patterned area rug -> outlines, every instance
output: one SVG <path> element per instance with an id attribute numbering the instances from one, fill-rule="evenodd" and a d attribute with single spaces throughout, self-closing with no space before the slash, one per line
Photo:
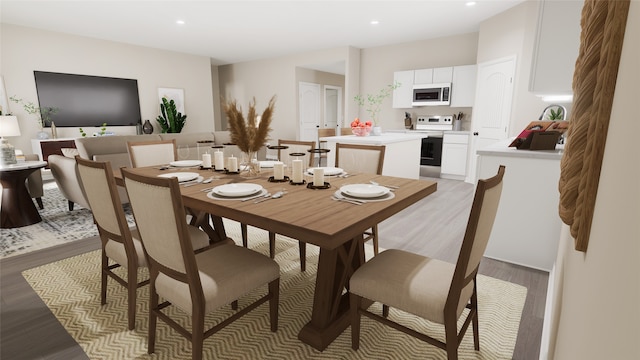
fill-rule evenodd
<path id="1" fill-rule="evenodd" d="M 279 235 L 276 244 L 276 260 L 281 266 L 281 286 L 279 328 L 275 334 L 269 331 L 268 306 L 264 304 L 204 342 L 204 359 L 437 359 L 447 359 L 444 351 L 366 318 L 362 317 L 361 343 L 359 351 L 352 351 L 350 343 L 350 333 L 348 329 L 322 353 L 297 340 L 297 333 L 310 317 L 319 248 L 307 245 L 307 272 L 301 273 L 299 267 L 298 242 Z M 44 301 L 52 312 L 91 359 L 191 359 L 191 347 L 189 342 L 162 322 L 158 322 L 155 356 L 147 355 L 148 303 L 148 286 L 138 290 L 136 330 L 127 331 L 126 304 L 126 290 L 110 280 L 108 290 L 108 304 L 100 306 L 100 258 L 98 250 L 22 272 L 24 277 Z M 472 330 L 468 330 L 459 352 L 461 359 L 511 359 L 526 294 L 526 288 L 507 282 L 479 275 L 479 288 L 480 352 L 473 351 Z M 443 340 L 443 327 L 391 308 L 391 318 Z M 267 232 L 249 227 L 250 247 L 259 253 L 268 254 Z M 208 316 L 206 323 L 211 325 L 230 314 L 230 307 L 225 307 Z M 240 239 L 239 223 L 224 220 L 229 237 Z M 260 290 L 240 300 L 240 307 L 262 294 L 266 290 Z M 182 323 L 189 324 L 187 315 L 171 307 L 170 314 L 180 317 Z M 140 279 L 147 275 L 142 269 L 139 274 Z M 381 310 L 380 304 L 373 304 L 377 311 Z M 368 256 L 371 256 L 371 247 L 367 245 Z"/>
<path id="2" fill-rule="evenodd" d="M 36 224 L 12 229 L 0 229 L 0 259 L 54 246 L 98 235 L 97 229 L 93 222 L 91 211 L 76 204 L 73 211 L 68 211 L 68 202 L 62 195 L 54 182 L 49 182 L 44 185 L 44 191 L 43 201 L 44 209 L 39 211 L 43 221 Z M 133 217 L 128 215 L 129 223 L 133 224 Z"/>

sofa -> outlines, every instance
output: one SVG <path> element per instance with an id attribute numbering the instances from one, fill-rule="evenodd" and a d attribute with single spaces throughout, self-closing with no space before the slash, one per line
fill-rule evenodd
<path id="1" fill-rule="evenodd" d="M 75 203 L 88 208 L 87 202 L 82 192 L 80 182 L 76 172 L 76 168 L 74 156 L 76 154 L 83 158 L 98 161 L 110 161 L 113 170 L 123 167 L 131 167 L 130 157 L 128 153 L 127 142 L 136 141 L 176 140 L 177 147 L 186 146 L 189 150 L 187 159 L 198 159 L 206 151 L 212 152 L 211 146 L 229 144 L 231 141 L 229 131 L 216 131 L 212 132 L 168 134 L 124 135 L 75 138 L 76 151 L 63 151 L 67 156 L 49 155 L 49 164 L 54 179 L 63 195 L 69 202 L 69 211 L 73 210 Z M 227 156 L 233 155 L 240 158 L 243 154 L 236 145 L 225 145 L 225 152 Z M 125 189 L 119 188 L 120 198 L 123 203 L 128 203 Z M 266 150 L 264 146 L 258 153 L 258 158 L 263 160 L 266 156 Z M 203 143 L 198 147 L 198 141 L 212 141 L 209 143 Z"/>

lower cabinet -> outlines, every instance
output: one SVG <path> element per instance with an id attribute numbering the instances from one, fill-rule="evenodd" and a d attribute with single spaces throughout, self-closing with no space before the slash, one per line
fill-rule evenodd
<path id="1" fill-rule="evenodd" d="M 441 177 L 443 178 L 459 180 L 464 180 L 466 176 L 468 142 L 469 136 L 466 132 L 462 134 L 455 133 L 451 134 L 445 133 L 443 137 L 443 143 L 441 169 Z"/>

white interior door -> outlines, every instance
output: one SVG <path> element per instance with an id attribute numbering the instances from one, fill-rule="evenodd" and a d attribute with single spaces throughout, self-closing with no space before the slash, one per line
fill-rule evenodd
<path id="1" fill-rule="evenodd" d="M 321 123 L 321 85 L 313 83 L 299 82 L 299 141 L 317 141 L 317 128 Z"/>
<path id="2" fill-rule="evenodd" d="M 496 142 L 507 138 L 510 119 L 514 85 L 513 83 L 516 59 L 516 55 L 478 64 L 476 96 L 472 124 L 472 135 L 470 150 L 471 151 L 468 181 L 474 184 L 477 180 L 476 167 L 477 159 L 476 150 L 483 148 Z"/>
<path id="3" fill-rule="evenodd" d="M 320 128 L 332 128 L 337 129 L 338 125 L 342 123 L 342 87 L 333 86 L 329 85 L 324 85 L 324 119 L 323 124 L 320 125 Z"/>

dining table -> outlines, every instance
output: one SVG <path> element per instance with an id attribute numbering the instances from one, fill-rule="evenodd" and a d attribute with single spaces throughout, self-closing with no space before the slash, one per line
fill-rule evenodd
<path id="1" fill-rule="evenodd" d="M 324 186 L 313 187 L 313 176 L 305 175 L 305 184 L 296 185 L 286 181 L 274 181 L 272 169 L 262 169 L 258 176 L 252 177 L 197 168 L 185 169 L 172 169 L 156 166 L 131 169 L 137 173 L 151 177 L 162 176 L 172 171 L 196 172 L 201 176 L 198 181 L 180 186 L 183 205 L 199 217 L 199 224 L 205 227 L 213 242 L 227 240 L 222 218 L 230 219 L 320 247 L 311 317 L 298 333 L 298 339 L 321 352 L 350 325 L 348 284 L 351 274 L 365 262 L 363 232 L 435 192 L 438 184 L 433 181 L 369 174 L 349 174 L 345 176 L 326 176 Z M 270 193 L 284 192 L 282 197 L 270 198 L 261 202 L 217 198 L 208 191 L 218 186 L 231 183 L 242 184 L 257 184 Z M 345 185 L 372 184 L 389 188 L 391 194 L 382 200 L 378 199 L 361 203 L 335 200 L 333 196 Z M 121 172 L 115 169 L 116 182 L 123 186 Z M 198 182 L 205 179 L 212 182 Z"/>

